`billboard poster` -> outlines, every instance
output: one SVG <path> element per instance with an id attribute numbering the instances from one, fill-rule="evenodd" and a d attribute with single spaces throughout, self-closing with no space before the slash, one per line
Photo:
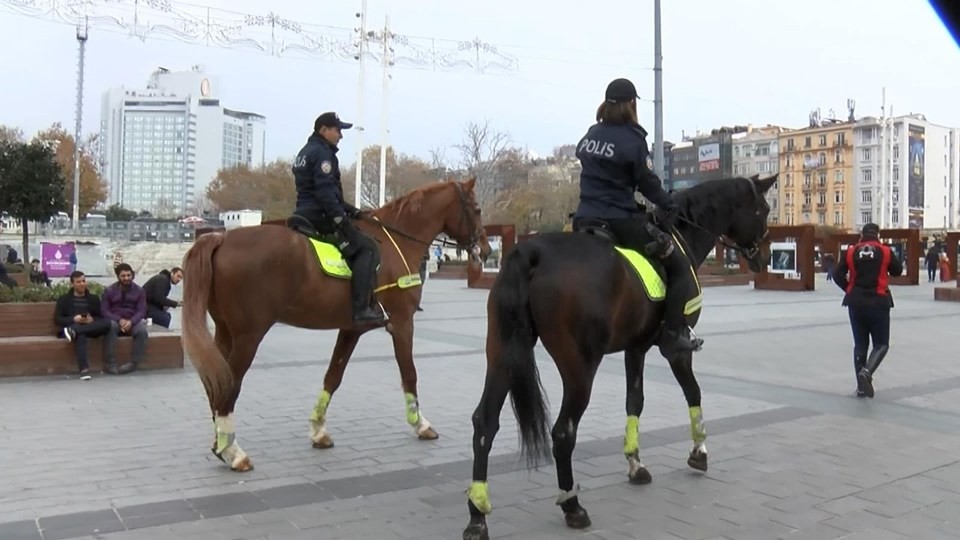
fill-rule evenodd
<path id="1" fill-rule="evenodd" d="M 908 192 L 908 208 L 912 210 L 919 210 L 922 216 L 924 205 L 925 156 L 925 130 L 923 126 L 909 125 L 908 130 L 908 180 L 907 184 Z"/>
<path id="2" fill-rule="evenodd" d="M 699 172 L 707 172 L 720 170 L 721 162 L 720 147 L 720 143 L 710 143 L 699 146 L 698 150 Z"/>
<path id="3" fill-rule="evenodd" d="M 41 266 L 42 270 L 47 272 L 48 277 L 69 277 L 73 270 L 73 266 L 70 262 L 70 256 L 74 251 L 75 247 L 72 243 L 62 244 L 43 242 L 41 244 Z"/>

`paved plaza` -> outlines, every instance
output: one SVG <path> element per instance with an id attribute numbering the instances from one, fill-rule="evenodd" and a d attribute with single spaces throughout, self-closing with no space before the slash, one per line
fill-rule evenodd
<path id="1" fill-rule="evenodd" d="M 131 539 L 221 540 L 459 539 L 468 519 L 465 492 L 471 475 L 471 414 L 483 389 L 486 291 L 467 289 L 462 281 L 431 280 L 425 286 L 423 312 L 417 314 L 415 349 L 422 411 L 440 433 L 439 441 L 418 441 L 404 419 L 404 400 L 389 336 L 382 331 L 365 336 L 328 411 L 328 428 L 337 446 L 324 451 L 311 448 L 307 423 L 336 334 L 275 326 L 262 345 L 237 405 L 237 437 L 257 468 L 248 474 L 233 473 L 210 453 L 213 429 L 203 389 L 191 366 L 174 373 L 138 373 L 123 377 L 18 379 L 0 381 L 0 540 Z M 655 351 L 647 358 L 645 407 L 641 420 L 641 455 L 654 476 L 651 486 L 629 486 L 622 448 L 625 390 L 622 355 L 612 355 L 604 361 L 579 432 L 574 467 L 593 526 L 585 531 L 567 530 L 555 501 L 558 491 L 553 465 L 529 473 L 518 456 L 516 427 L 509 404 L 505 407 L 491 465 L 490 488 L 494 509 L 488 520 L 492 538 L 683 539 L 960 539 L 960 376 L 956 340 L 960 304 L 933 302 L 932 284 L 895 288 L 891 351 L 876 378 L 876 399 L 854 398 L 851 337 L 839 290 L 820 276 L 816 293 L 760 292 L 747 287 L 708 288 L 698 334 L 707 341 L 695 364 L 702 390 L 711 466 L 704 475 L 685 466 L 690 443 L 687 407 L 665 361 Z M 557 370 L 542 349 L 537 351 L 541 374 L 555 416 L 561 395 Z"/>

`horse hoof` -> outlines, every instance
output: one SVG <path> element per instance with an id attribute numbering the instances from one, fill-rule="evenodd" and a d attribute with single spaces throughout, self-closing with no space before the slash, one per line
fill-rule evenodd
<path id="1" fill-rule="evenodd" d="M 637 469 L 633 474 L 629 475 L 629 483 L 635 485 L 646 485 L 652 483 L 652 475 L 646 467 L 642 467 Z"/>
<path id="2" fill-rule="evenodd" d="M 698 471 L 706 472 L 708 468 L 708 457 L 706 453 L 695 450 L 691 452 L 687 462 L 688 466 Z"/>
<path id="3" fill-rule="evenodd" d="M 230 467 L 235 472 L 248 472 L 254 470 L 254 466 L 249 458 L 245 456 L 236 464 Z"/>
<path id="4" fill-rule="evenodd" d="M 471 523 L 465 529 L 462 536 L 463 540 L 489 540 L 490 538 L 486 523 Z"/>
<path id="5" fill-rule="evenodd" d="M 435 440 L 439 438 L 439 434 L 431 427 L 429 427 L 422 432 L 418 434 L 418 440 Z"/>
<path id="6" fill-rule="evenodd" d="M 328 434 L 324 434 L 319 441 L 313 442 L 312 446 L 316 449 L 328 449 L 333 447 L 334 443 L 332 439 Z"/>
<path id="7" fill-rule="evenodd" d="M 581 507 L 571 512 L 565 514 L 566 525 L 570 528 L 575 529 L 585 529 L 591 525 L 591 521 L 586 510 Z"/>

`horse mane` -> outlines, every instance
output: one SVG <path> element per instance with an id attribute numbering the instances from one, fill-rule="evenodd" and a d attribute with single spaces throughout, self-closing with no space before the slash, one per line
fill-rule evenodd
<path id="1" fill-rule="evenodd" d="M 730 204 L 736 201 L 740 201 L 751 194 L 750 179 L 743 177 L 731 177 L 722 179 L 706 181 L 674 194 L 674 200 L 678 206 L 680 215 L 689 220 L 697 222 L 714 222 L 723 214 L 728 214 L 731 210 Z"/>
<path id="2" fill-rule="evenodd" d="M 421 200 L 427 196 L 439 191 L 449 184 L 449 182 L 438 181 L 420 186 L 399 197 L 396 198 L 373 211 L 374 215 L 383 216 L 392 215 L 398 219 L 405 215 L 415 215 L 419 213 Z"/>

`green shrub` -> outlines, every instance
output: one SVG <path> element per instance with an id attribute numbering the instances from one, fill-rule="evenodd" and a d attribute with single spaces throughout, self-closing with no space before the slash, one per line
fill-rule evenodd
<path id="1" fill-rule="evenodd" d="M 0 303 L 31 303 L 54 302 L 61 296 L 70 292 L 72 288 L 68 282 L 63 282 L 57 284 L 50 288 L 33 284 L 23 287 L 19 287 L 12 289 L 0 284 Z M 88 288 L 90 292 L 101 297 L 105 288 L 102 284 L 93 282 L 88 282 Z"/>
<path id="2" fill-rule="evenodd" d="M 27 266 L 22 263 L 11 264 L 4 262 L 3 265 L 9 274 L 19 273 L 23 273 L 27 271 L 25 268 Z"/>

